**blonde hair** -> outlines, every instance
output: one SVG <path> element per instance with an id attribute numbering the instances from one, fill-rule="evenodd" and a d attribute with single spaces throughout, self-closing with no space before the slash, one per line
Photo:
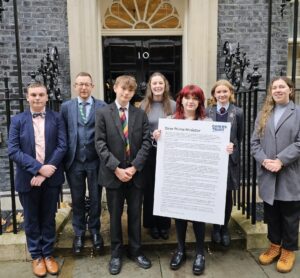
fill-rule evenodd
<path id="1" fill-rule="evenodd" d="M 294 85 L 290 79 L 287 77 L 281 76 L 279 77 L 275 77 L 270 83 L 268 89 L 266 98 L 262 108 L 260 117 L 258 125 L 258 129 L 257 132 L 259 136 L 263 135 L 265 130 L 266 124 L 275 106 L 275 102 L 272 96 L 272 87 L 274 82 L 278 80 L 283 80 L 291 90 L 291 92 L 289 98 L 290 100 L 294 101 L 295 96 L 294 93 Z"/>
<path id="2" fill-rule="evenodd" d="M 115 82 L 114 87 L 114 88 L 120 85 L 120 86 L 124 87 L 129 90 L 131 91 L 135 91 L 137 89 L 137 85 L 136 80 L 133 76 L 127 75 L 122 75 L 118 77 L 117 78 Z"/>
<path id="3" fill-rule="evenodd" d="M 32 83 L 27 86 L 27 92 L 28 94 L 29 89 L 34 88 L 40 88 L 40 87 L 45 89 L 47 93 L 47 87 L 44 85 L 45 84 L 39 81 L 36 81 Z"/>
<path id="4" fill-rule="evenodd" d="M 165 86 L 162 98 L 162 103 L 165 115 L 167 116 L 172 114 L 172 110 L 170 100 L 171 100 L 170 95 L 170 88 L 169 83 L 165 76 L 162 73 L 158 72 L 154 72 L 149 78 L 147 85 L 146 93 L 144 99 L 144 109 L 147 114 L 150 112 L 152 104 L 153 104 L 153 94 L 151 90 L 151 84 L 152 78 L 156 76 L 160 76 L 163 80 L 165 84 Z"/>
<path id="5" fill-rule="evenodd" d="M 211 90 L 211 94 L 210 105 L 215 105 L 217 104 L 217 100 L 214 95 L 215 91 L 215 90 L 217 87 L 222 85 L 227 87 L 230 90 L 231 94 L 229 100 L 230 103 L 235 103 L 234 88 L 232 84 L 227 80 L 223 79 L 220 79 L 214 84 Z"/>

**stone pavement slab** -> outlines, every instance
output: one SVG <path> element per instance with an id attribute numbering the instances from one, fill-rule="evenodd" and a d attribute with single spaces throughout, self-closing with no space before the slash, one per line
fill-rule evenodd
<path id="1" fill-rule="evenodd" d="M 280 278 L 298 278 L 300 271 L 300 251 L 297 251 L 297 257 L 296 264 L 292 272 L 285 274 L 278 273 L 275 268 L 275 264 L 267 266 L 258 265 L 257 258 L 262 250 L 246 251 L 248 250 L 237 248 L 231 248 L 227 250 L 212 250 L 208 249 L 206 253 L 206 268 L 204 274 L 199 277 L 206 278 Z M 151 259 L 153 264 L 152 268 L 145 270 L 138 267 L 135 263 L 124 256 L 122 271 L 116 278 L 190 278 L 195 277 L 192 273 L 192 265 L 194 257 L 194 252 L 188 249 L 187 256 L 187 260 L 179 270 L 173 271 L 169 269 L 169 261 L 173 251 L 163 248 L 145 251 L 145 254 Z M 61 268 L 61 270 L 58 276 L 47 275 L 48 278 L 52 277 L 67 278 L 108 278 L 113 276 L 108 273 L 108 263 L 111 256 L 107 251 L 104 255 L 93 257 L 87 256 L 58 258 Z M 32 278 L 31 266 L 31 262 L 0 262 L 0 277 L 13 277 Z"/>
<path id="2" fill-rule="evenodd" d="M 31 262 L 25 261 L 8 261 L 6 262 L 0 262 L 0 277 L 3 278 L 18 278 L 16 277 L 29 278 L 36 277 L 32 272 Z M 61 267 L 64 263 L 64 259 L 62 258 L 57 258 L 57 261 Z M 52 277 L 54 278 L 59 276 L 57 275 L 53 275 L 47 274 L 48 278 Z"/>
<path id="3" fill-rule="evenodd" d="M 293 269 L 290 273 L 287 273 L 283 274 L 276 271 L 276 262 L 266 266 L 260 266 L 265 273 L 266 273 L 267 277 L 278 278 L 299 278 L 300 276 L 300 251 L 297 251 L 296 254 L 296 260 L 295 265 Z M 258 264 L 258 257 L 262 251 L 263 250 L 252 250 L 251 253 L 257 262 Z"/>

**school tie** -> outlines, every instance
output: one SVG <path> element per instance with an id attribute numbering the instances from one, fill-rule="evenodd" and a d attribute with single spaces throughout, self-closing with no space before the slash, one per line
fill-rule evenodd
<path id="1" fill-rule="evenodd" d="M 128 124 L 125 111 L 126 111 L 127 108 L 120 107 L 120 109 L 119 114 L 122 126 L 123 132 L 126 142 L 125 150 L 126 154 L 126 158 L 129 158 L 130 156 L 130 148 L 128 134 Z"/>
<path id="2" fill-rule="evenodd" d="M 220 114 L 222 115 L 226 113 L 226 108 L 225 107 L 221 107 L 220 110 Z"/>

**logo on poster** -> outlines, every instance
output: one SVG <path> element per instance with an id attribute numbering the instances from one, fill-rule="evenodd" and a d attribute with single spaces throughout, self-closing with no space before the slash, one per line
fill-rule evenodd
<path id="1" fill-rule="evenodd" d="M 228 127 L 225 125 L 220 125 L 222 124 L 219 125 L 215 124 L 217 125 L 212 125 L 212 128 L 213 132 L 222 132 Z"/>

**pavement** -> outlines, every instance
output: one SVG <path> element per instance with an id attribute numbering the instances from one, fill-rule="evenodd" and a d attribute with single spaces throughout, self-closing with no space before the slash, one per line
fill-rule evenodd
<path id="1" fill-rule="evenodd" d="M 219 278 L 227 277 L 234 278 L 252 278 L 269 277 L 300 278 L 300 251 L 297 251 L 297 256 L 296 263 L 292 272 L 285 274 L 277 273 L 275 263 L 267 266 L 261 266 L 256 259 L 263 249 L 265 243 L 261 244 L 258 248 L 248 250 L 247 238 L 248 234 L 243 231 L 247 221 L 243 218 L 241 226 L 234 221 L 231 221 L 229 229 L 232 237 L 232 245 L 228 248 L 214 245 L 210 240 L 211 225 L 206 225 L 205 249 L 206 267 L 204 272 L 200 277 Z M 64 209 L 64 216 L 57 216 L 61 224 L 57 231 L 57 240 L 55 248 L 55 255 L 60 265 L 60 273 L 57 275 L 47 275 L 47 277 L 80 278 L 112 277 L 108 271 L 108 263 L 110 259 L 109 228 L 109 221 L 107 209 L 103 211 L 101 219 L 102 226 L 101 233 L 104 239 L 105 245 L 103 252 L 99 255 L 93 254 L 92 245 L 87 232 L 83 255 L 75 258 L 72 254 L 72 246 L 73 232 L 71 222 L 71 210 Z M 124 254 L 122 272 L 115 277 L 138 278 L 176 278 L 195 277 L 192 272 L 192 266 L 194 258 L 194 237 L 192 227 L 189 223 L 187 234 L 187 260 L 180 269 L 176 271 L 170 270 L 169 265 L 170 258 L 176 247 L 176 239 L 174 223 L 173 221 L 170 232 L 170 238 L 167 240 L 153 240 L 146 229 L 142 229 L 142 237 L 144 252 L 152 261 L 152 267 L 146 270 L 139 268 L 134 262 L 129 260 Z M 35 277 L 32 273 L 30 261 L 0 261 L 0 278 L 11 278 L 20 277 L 24 278 Z M 124 243 L 127 243 L 127 223 L 126 213 L 124 213 L 122 221 L 123 221 Z M 251 226 L 253 231 L 255 226 L 260 227 L 261 224 Z M 233 211 L 233 216 L 237 213 Z M 70 212 L 68 215 L 66 211 Z"/>
<path id="2" fill-rule="evenodd" d="M 268 266 L 262 266 L 258 264 L 257 259 L 260 250 L 248 251 L 236 247 L 225 250 L 217 250 L 209 249 L 206 253 L 206 266 L 204 274 L 200 277 L 219 278 L 227 277 L 234 278 L 251 278 L 270 277 L 299 278 L 300 268 L 300 254 L 297 250 L 298 259 L 292 272 L 285 274 L 278 273 L 275 269 L 275 263 Z M 169 262 L 171 254 L 171 250 L 158 249 L 156 248 L 152 250 L 146 250 L 145 253 L 152 261 L 153 266 L 149 269 L 145 270 L 140 268 L 126 257 L 124 257 L 122 270 L 120 274 L 115 277 L 124 278 L 161 278 L 182 278 L 195 277 L 192 273 L 193 251 L 189 250 L 187 253 L 187 260 L 183 266 L 177 271 L 170 270 L 169 266 Z M 47 277 L 80 278 L 113 277 L 108 272 L 108 264 L 110 256 L 107 252 L 104 255 L 98 256 L 89 255 L 75 258 L 72 256 L 63 257 L 57 256 L 61 269 L 59 275 L 53 276 L 48 274 Z M 0 262 L 0 277 L 19 277 L 26 278 L 33 277 L 31 270 L 31 262 Z"/>

